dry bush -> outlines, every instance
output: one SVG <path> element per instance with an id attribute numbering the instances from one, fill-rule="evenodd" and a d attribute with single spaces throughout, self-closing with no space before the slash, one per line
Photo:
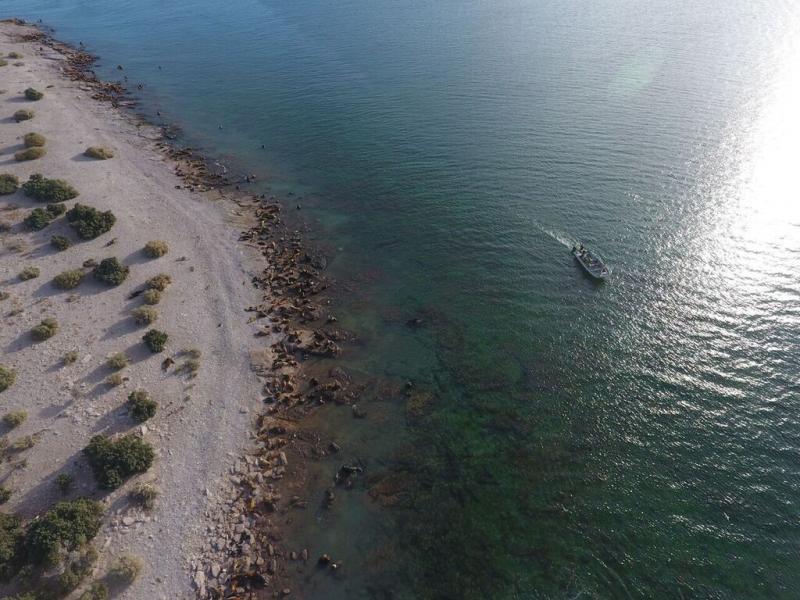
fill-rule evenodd
<path id="1" fill-rule="evenodd" d="M 161 299 L 161 292 L 156 289 L 146 289 L 142 295 L 143 300 L 146 304 L 151 305 L 155 305 L 159 303 Z"/>
<path id="2" fill-rule="evenodd" d="M 8 427 L 13 429 L 19 426 L 25 422 L 27 418 L 27 412 L 23 410 L 21 411 L 11 411 L 5 414 L 2 419 L 4 424 Z"/>
<path id="3" fill-rule="evenodd" d="M 147 280 L 146 286 L 151 289 L 155 289 L 163 292 L 166 288 L 172 281 L 170 275 L 162 273 L 155 276 Z"/>
<path id="4" fill-rule="evenodd" d="M 19 181 L 17 176 L 12 174 L 0 174 L 0 195 L 6 195 L 14 193 L 18 189 L 19 185 Z"/>
<path id="5" fill-rule="evenodd" d="M 27 149 L 16 152 L 14 156 L 15 161 L 20 162 L 33 160 L 38 159 L 46 155 L 46 150 L 41 147 L 32 147 Z"/>
<path id="6" fill-rule="evenodd" d="M 116 370 L 120 370 L 127 366 L 130 362 L 128 356 L 123 352 L 119 352 L 110 356 L 107 362 L 108 366 L 112 369 Z"/>
<path id="7" fill-rule="evenodd" d="M 58 332 L 59 326 L 58 322 L 52 318 L 46 318 L 41 321 L 39 325 L 35 326 L 31 331 L 31 334 L 34 339 L 38 341 L 44 341 L 54 336 Z"/>
<path id="8" fill-rule="evenodd" d="M 32 132 L 24 135 L 23 141 L 26 148 L 37 147 L 41 147 L 45 146 L 46 142 L 46 137 L 38 133 Z"/>
<path id="9" fill-rule="evenodd" d="M 18 278 L 24 281 L 32 279 L 38 277 L 40 274 L 40 269 L 35 266 L 27 266 L 19 273 Z"/>
<path id="10" fill-rule="evenodd" d="M 134 309 L 131 313 L 137 325 L 147 325 L 156 321 L 159 315 L 157 310 L 149 306 L 142 306 Z"/>
<path id="11" fill-rule="evenodd" d="M 33 101 L 37 101 L 43 98 L 44 94 L 40 91 L 33 88 L 27 88 L 24 92 L 26 99 Z"/>
<path id="12" fill-rule="evenodd" d="M 16 379 L 16 371 L 13 369 L 4 365 L 0 364 L 0 392 L 4 391 L 13 385 Z"/>
<path id="13" fill-rule="evenodd" d="M 29 120 L 33 118 L 35 114 L 33 110 L 27 109 L 21 109 L 14 112 L 13 118 L 18 122 Z"/>
<path id="14" fill-rule="evenodd" d="M 168 253 L 169 249 L 168 245 L 165 241 L 161 240 L 154 240 L 146 243 L 143 249 L 145 255 L 151 258 L 158 258 Z"/>
<path id="15" fill-rule="evenodd" d="M 62 272 L 53 279 L 53 285 L 59 289 L 66 290 L 73 289 L 79 285 L 85 276 L 85 273 L 79 269 L 75 269 Z"/>
<path id="16" fill-rule="evenodd" d="M 86 149 L 84 153 L 85 156 L 96 159 L 103 160 L 109 159 L 114 157 L 114 153 L 111 149 L 104 147 L 95 146 L 91 146 Z"/>

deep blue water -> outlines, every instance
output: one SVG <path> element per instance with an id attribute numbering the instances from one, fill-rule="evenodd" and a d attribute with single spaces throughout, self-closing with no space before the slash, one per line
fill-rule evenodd
<path id="1" fill-rule="evenodd" d="M 337 314 L 360 339 L 342 358 L 347 367 L 374 382 L 363 402 L 369 418 L 355 422 L 347 410 L 325 409 L 314 423 L 364 461 L 369 475 L 327 512 L 308 510 L 292 523 L 297 546 L 343 560 L 341 577 L 315 572 L 298 575 L 292 587 L 308 598 L 790 598 L 800 597 L 798 330 L 800 323 L 800 208 L 795 174 L 800 130 L 800 6 L 787 2 L 447 0 L 241 1 L 233 5 L 205 0 L 153 1 L 3 0 L 5 15 L 45 20 L 63 40 L 82 42 L 102 57 L 100 73 L 143 83 L 143 108 L 183 127 L 185 140 L 257 174 L 292 206 L 298 202 L 331 259 L 329 274 L 337 280 Z M 603 286 L 589 281 L 572 261 L 567 248 L 578 238 L 603 252 L 615 273 Z M 337 465 L 315 464 L 320 495 Z M 381 507 L 377 490 L 392 490 L 393 503 Z M 408 379 L 416 385 L 411 399 L 401 390 Z M 415 316 L 424 319 L 420 329 L 404 325 Z"/>

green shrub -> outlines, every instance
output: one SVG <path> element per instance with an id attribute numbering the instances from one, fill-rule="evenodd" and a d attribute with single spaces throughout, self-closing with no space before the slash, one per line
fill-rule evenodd
<path id="1" fill-rule="evenodd" d="M 83 498 L 75 500 L 59 502 L 44 515 L 29 525 L 24 542 L 25 555 L 30 563 L 38 565 L 54 565 L 58 563 L 63 552 L 76 550 L 82 547 L 94 538 L 100 529 L 103 512 L 102 504 Z"/>
<path id="2" fill-rule="evenodd" d="M 114 157 L 114 153 L 111 149 L 104 147 L 95 146 L 91 146 L 86 149 L 84 153 L 85 156 L 92 158 L 103 160 L 109 159 Z"/>
<path id="3" fill-rule="evenodd" d="M 108 600 L 109 596 L 109 591 L 107 585 L 102 582 L 93 582 L 89 588 L 80 595 L 79 600 Z"/>
<path id="4" fill-rule="evenodd" d="M 24 281 L 36 278 L 40 275 L 40 269 L 35 266 L 27 266 L 19 273 L 18 278 Z"/>
<path id="5" fill-rule="evenodd" d="M 72 364 L 76 362 L 79 356 L 79 352 L 72 350 L 74 351 L 69 351 L 63 356 L 62 360 L 64 365 L 68 365 Z"/>
<path id="6" fill-rule="evenodd" d="M 26 421 L 27 417 L 27 411 L 10 411 L 5 414 L 2 419 L 4 424 L 8 427 L 12 429 L 17 427 L 21 425 Z"/>
<path id="7" fill-rule="evenodd" d="M 12 174 L 0 174 L 0 195 L 6 195 L 14 193 L 18 189 L 19 185 L 19 181 L 17 176 Z"/>
<path id="8" fill-rule="evenodd" d="M 65 236 L 61 235 L 53 235 L 50 242 L 53 247 L 60 251 L 64 251 L 71 247 L 72 243 L 70 239 Z"/>
<path id="9" fill-rule="evenodd" d="M 157 258 L 162 256 L 168 253 L 169 249 L 168 245 L 165 241 L 161 240 L 154 240 L 146 243 L 143 249 L 144 254 L 151 258 Z"/>
<path id="10" fill-rule="evenodd" d="M 167 274 L 162 273 L 155 276 L 147 280 L 146 285 L 148 288 L 153 289 L 160 291 L 164 291 L 169 284 L 171 284 L 171 277 Z"/>
<path id="11" fill-rule="evenodd" d="M 137 437 L 129 434 L 114 440 L 104 435 L 97 435 L 91 438 L 89 445 L 83 451 L 87 458 L 94 474 L 96 480 L 101 488 L 112 489 L 119 487 L 124 480 L 136 474 L 146 472 L 151 465 L 154 458 L 154 452 L 151 445 Z"/>
<path id="12" fill-rule="evenodd" d="M 0 364 L 0 392 L 3 392 L 14 384 L 16 377 L 16 371 L 4 365 Z"/>
<path id="13" fill-rule="evenodd" d="M 55 481 L 56 485 L 62 494 L 67 494 L 71 489 L 73 485 L 73 478 L 70 474 L 66 473 L 62 473 L 57 476 Z"/>
<path id="14" fill-rule="evenodd" d="M 40 324 L 34 327 L 31 331 L 33 338 L 38 341 L 44 341 L 54 336 L 57 332 L 59 328 L 58 322 L 55 319 L 47 318 L 42 320 Z"/>
<path id="15" fill-rule="evenodd" d="M 46 142 L 46 137 L 38 133 L 32 132 L 25 135 L 23 139 L 26 148 L 35 147 L 41 147 L 45 146 Z"/>
<path id="16" fill-rule="evenodd" d="M 107 576 L 109 583 L 116 586 L 122 586 L 129 585 L 138 578 L 143 568 L 143 562 L 139 557 L 127 554 L 119 557 L 112 563 Z"/>
<path id="17" fill-rule="evenodd" d="M 53 280 L 53 284 L 57 289 L 68 290 L 73 289 L 81 283 L 85 275 L 83 271 L 79 269 L 74 269 L 65 271 L 57 275 Z"/>
<path id="18" fill-rule="evenodd" d="M 127 277 L 129 273 L 129 267 L 124 265 L 115 257 L 103 259 L 94 269 L 93 276 L 98 280 L 112 286 L 120 285 Z"/>
<path id="19" fill-rule="evenodd" d="M 25 195 L 33 198 L 38 201 L 52 203 L 64 202 L 72 199 L 80 195 L 70 184 L 63 180 L 46 178 L 40 174 L 32 174 L 29 179 L 21 186 Z"/>
<path id="20" fill-rule="evenodd" d="M 161 293 L 156 289 L 147 289 L 142 295 L 144 303 L 150 305 L 155 305 L 159 303 L 161 298 Z"/>
<path id="21" fill-rule="evenodd" d="M 19 59 L 24 58 L 22 54 L 15 51 L 13 51 L 8 54 L 8 58 L 13 59 Z"/>
<path id="22" fill-rule="evenodd" d="M 132 315 L 136 324 L 141 325 L 147 325 L 156 321 L 159 315 L 157 310 L 149 306 L 141 306 L 132 310 Z"/>
<path id="23" fill-rule="evenodd" d="M 14 515 L 0 512 L 0 581 L 5 581 L 14 576 L 22 565 L 22 544 L 24 535 L 20 519 Z"/>
<path id="24" fill-rule="evenodd" d="M 45 209 L 41 208 L 34 208 L 23 221 L 24 225 L 29 229 L 36 231 L 41 230 L 51 223 L 54 218 L 52 214 Z"/>
<path id="25" fill-rule="evenodd" d="M 158 489 L 154 484 L 141 482 L 136 485 L 133 488 L 129 493 L 130 500 L 148 510 L 154 508 L 156 499 L 159 493 Z"/>
<path id="26" fill-rule="evenodd" d="M 129 363 L 129 359 L 127 355 L 123 352 L 119 352 L 114 354 L 108 359 L 107 363 L 110 368 L 116 370 L 120 370 L 126 367 Z"/>
<path id="27" fill-rule="evenodd" d="M 33 88 L 27 88 L 24 92 L 26 99 L 33 101 L 38 101 L 45 95 L 41 92 Z"/>
<path id="28" fill-rule="evenodd" d="M 10 498 L 12 494 L 11 490 L 0 484 L 0 505 L 5 504 Z"/>
<path id="29" fill-rule="evenodd" d="M 11 295 L 7 292 L 2 291 L 1 293 L 0 291 L 0 301 L 2 301 L 7 300 L 10 296 Z"/>
<path id="30" fill-rule="evenodd" d="M 78 203 L 66 213 L 67 220 L 81 239 L 93 239 L 110 230 L 116 222 L 116 218 L 111 211 L 106 211 L 102 212 L 92 207 Z"/>
<path id="31" fill-rule="evenodd" d="M 141 389 L 131 392 L 128 397 L 129 405 L 129 413 L 134 420 L 141 423 L 155 416 L 158 404 L 146 391 Z"/>
<path id="32" fill-rule="evenodd" d="M 6 60 L 2 59 L 0 59 L 0 67 L 3 67 L 8 65 L 8 62 Z"/>
<path id="33" fill-rule="evenodd" d="M 90 573 L 98 557 L 97 551 L 92 546 L 88 546 L 83 554 L 68 564 L 64 571 L 59 577 L 59 588 L 63 596 L 75 590 Z"/>
<path id="34" fill-rule="evenodd" d="M 151 329 L 142 338 L 145 344 L 150 350 L 153 353 L 159 353 L 164 350 L 168 337 L 167 333 L 155 329 Z"/>
<path id="35" fill-rule="evenodd" d="M 34 147 L 19 151 L 14 154 L 14 158 L 16 162 L 28 161 L 38 159 L 46 155 L 46 150 L 42 147 Z"/>
<path id="36" fill-rule="evenodd" d="M 35 114 L 33 110 L 27 109 L 21 109 L 14 112 L 13 118 L 18 122 L 29 120 L 33 118 Z"/>

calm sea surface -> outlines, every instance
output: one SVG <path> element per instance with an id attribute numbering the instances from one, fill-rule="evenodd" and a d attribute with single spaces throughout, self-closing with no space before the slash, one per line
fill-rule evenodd
<path id="1" fill-rule="evenodd" d="M 2 15 L 44 20 L 63 39 L 84 44 L 102 57 L 101 74 L 143 83 L 143 107 L 183 126 L 186 140 L 261 176 L 275 194 L 299 205 L 330 257 L 329 274 L 337 280 L 337 316 L 359 339 L 342 363 L 370 383 L 362 403 L 368 418 L 355 421 L 347 408 L 325 408 L 315 423 L 344 447 L 337 460 L 363 459 L 366 474 L 327 511 L 316 508 L 339 463 L 319 462 L 309 509 L 295 513 L 291 544 L 344 562 L 339 575 L 308 569 L 291 587 L 313 599 L 700 598 L 800 598 L 800 185 L 800 4 L 778 0 L 339 0 L 241 0 L 235 3 L 206 0 L 2 0 Z M 600 286 L 583 276 L 567 251 L 578 239 L 603 252 L 615 273 Z"/>

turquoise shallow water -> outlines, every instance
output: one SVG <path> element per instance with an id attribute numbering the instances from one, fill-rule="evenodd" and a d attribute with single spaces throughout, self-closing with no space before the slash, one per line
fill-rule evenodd
<path id="1" fill-rule="evenodd" d="M 4 0 L 5 14 L 45 20 L 63 39 L 83 43 L 103 57 L 100 73 L 115 79 L 119 62 L 132 82 L 144 82 L 143 107 L 181 124 L 187 140 L 268 179 L 273 192 L 297 195 L 321 245 L 329 249 L 340 321 L 360 336 L 342 362 L 372 382 L 363 402 L 369 418 L 355 422 L 346 410 L 325 409 L 314 423 L 342 444 L 346 458 L 363 458 L 368 474 L 350 491 L 341 490 L 332 511 L 310 509 L 294 517 L 295 544 L 343 560 L 341 575 L 299 573 L 291 586 L 309 598 L 789 598 L 800 597 L 798 330 L 800 323 L 800 212 L 795 174 L 800 132 L 800 8 L 789 2 L 491 1 L 241 1 L 234 7 L 206 0 L 163 2 Z M 577 238 L 601 250 L 615 270 L 605 286 L 586 280 L 567 252 Z M 316 464 L 316 495 L 329 485 L 336 463 Z M 418 391 L 409 402 L 401 387 L 410 378 Z M 419 316 L 424 325 L 411 329 L 405 322 Z"/>

